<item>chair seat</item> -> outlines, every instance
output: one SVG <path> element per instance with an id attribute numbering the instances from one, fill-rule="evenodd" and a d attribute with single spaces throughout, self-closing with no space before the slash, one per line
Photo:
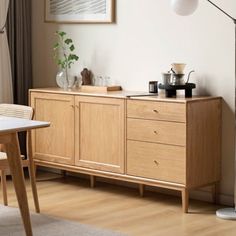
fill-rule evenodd
<path id="1" fill-rule="evenodd" d="M 9 175 L 10 175 L 9 166 L 6 153 L 4 152 L 0 152 L 0 170 L 3 170 L 8 171 L 4 174 Z M 27 159 L 23 159 L 26 157 L 23 155 L 21 155 L 22 161 L 22 167 L 28 167 L 29 165 L 29 161 Z"/>
<path id="2" fill-rule="evenodd" d="M 6 160 L 7 158 L 7 156 L 5 152 L 0 152 L 0 162 L 2 160 Z M 24 160 L 25 156 L 23 155 L 21 155 L 22 160 Z"/>
<path id="3" fill-rule="evenodd" d="M 7 159 L 7 156 L 5 152 L 0 152 L 0 160 L 3 160 Z"/>

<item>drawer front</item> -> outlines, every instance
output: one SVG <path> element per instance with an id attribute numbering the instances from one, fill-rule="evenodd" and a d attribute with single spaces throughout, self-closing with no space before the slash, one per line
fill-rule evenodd
<path id="1" fill-rule="evenodd" d="M 186 151 L 185 147 L 181 147 L 168 145 L 159 144 L 142 142 L 134 141 L 129 140 L 127 144 L 127 174 L 142 177 L 156 179 L 164 181 L 173 182 L 178 183 L 185 184 L 186 180 Z"/>
<path id="2" fill-rule="evenodd" d="M 186 145 L 186 127 L 185 123 L 177 123 L 173 122 L 157 121 L 143 120 L 127 118 L 127 138 L 133 140 L 152 142 L 154 142 L 166 144 L 170 144 L 184 146 Z"/>
<path id="3" fill-rule="evenodd" d="M 187 105 L 178 103 L 160 102 L 140 101 L 128 100 L 127 103 L 127 116 L 133 118 L 149 119 L 156 120 L 176 121 L 177 122 L 186 122 L 186 106 Z"/>

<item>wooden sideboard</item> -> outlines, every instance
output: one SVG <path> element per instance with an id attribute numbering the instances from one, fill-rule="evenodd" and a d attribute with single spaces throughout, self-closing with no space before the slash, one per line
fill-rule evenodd
<path id="1" fill-rule="evenodd" d="M 54 88 L 48 89 L 33 89 L 29 91 L 31 105 L 35 110 L 35 119 L 49 121 L 51 122 L 51 127 L 44 130 L 36 130 L 33 134 L 33 148 L 35 165 L 55 168 L 63 170 L 87 174 L 91 177 L 91 185 L 93 185 L 95 176 L 110 178 L 139 184 L 141 196 L 145 185 L 154 186 L 181 191 L 183 211 L 188 213 L 189 190 L 205 186 L 212 186 L 213 199 L 216 199 L 218 184 L 220 180 L 221 136 L 221 97 L 167 98 L 154 96 L 150 97 L 127 97 L 127 92 L 87 93 L 83 93 L 75 90 L 65 91 Z"/>

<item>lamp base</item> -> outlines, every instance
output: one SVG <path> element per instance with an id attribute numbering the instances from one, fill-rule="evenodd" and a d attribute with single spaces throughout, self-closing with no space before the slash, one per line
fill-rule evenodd
<path id="1" fill-rule="evenodd" d="M 220 209 L 216 211 L 216 216 L 222 219 L 229 220 L 236 220 L 236 212 L 235 208 L 223 208 L 225 209 Z"/>

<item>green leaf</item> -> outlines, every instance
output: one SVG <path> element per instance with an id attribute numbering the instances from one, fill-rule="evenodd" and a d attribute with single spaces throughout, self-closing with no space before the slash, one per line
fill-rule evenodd
<path id="1" fill-rule="evenodd" d="M 73 51 L 75 50 L 75 48 L 73 44 L 70 46 L 70 50 Z"/>
<path id="2" fill-rule="evenodd" d="M 70 58 L 73 60 L 78 61 L 79 57 L 78 56 L 74 54 L 70 54 Z"/>
<path id="3" fill-rule="evenodd" d="M 61 31 L 56 31 L 56 32 L 59 36 L 63 37 L 67 34 L 65 32 Z"/>
<path id="4" fill-rule="evenodd" d="M 56 43 L 53 48 L 55 50 L 57 50 L 59 47 L 59 43 Z"/>
<path id="5" fill-rule="evenodd" d="M 64 41 L 67 45 L 68 45 L 73 42 L 71 38 L 70 40 L 69 38 Z"/>
<path id="6" fill-rule="evenodd" d="M 67 35 L 67 33 L 62 31 L 56 31 L 56 33 L 55 33 L 58 37 L 58 42 L 54 44 L 53 48 L 54 50 L 54 59 L 55 63 L 63 69 L 70 68 L 71 68 L 71 65 L 77 61 L 78 61 L 79 57 L 75 54 L 69 52 L 73 52 L 75 49 L 75 47 L 73 43 L 73 40 L 64 36 Z"/>
<path id="7" fill-rule="evenodd" d="M 61 65 L 62 64 L 62 60 L 60 59 L 58 59 L 57 62 L 58 65 Z"/>
<path id="8" fill-rule="evenodd" d="M 71 68 L 71 65 L 74 63 L 72 61 L 68 63 L 68 68 Z"/>

